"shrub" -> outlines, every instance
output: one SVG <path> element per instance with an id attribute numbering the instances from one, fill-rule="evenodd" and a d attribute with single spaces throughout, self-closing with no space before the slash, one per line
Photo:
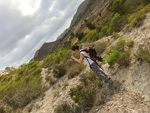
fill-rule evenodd
<path id="1" fill-rule="evenodd" d="M 118 33 L 114 32 L 113 31 L 112 36 L 114 39 L 118 39 L 120 37 Z"/>
<path id="2" fill-rule="evenodd" d="M 126 41 L 126 45 L 130 48 L 134 46 L 134 42 L 135 41 L 131 40 L 127 42 Z"/>
<path id="3" fill-rule="evenodd" d="M 79 85 L 75 88 L 71 88 L 69 92 L 69 94 L 74 101 L 76 103 L 83 109 L 88 111 L 88 110 L 92 109 L 91 108 L 94 104 L 96 93 L 97 93 L 96 90 L 98 87 L 100 83 L 100 80 L 95 78 L 97 77 L 93 74 L 89 73 L 88 75 L 84 76 L 86 75 L 82 76 L 81 81 L 82 81 L 82 85 Z M 85 77 L 87 76 L 87 78 Z"/>
<path id="4" fill-rule="evenodd" d="M 33 77 L 32 75 L 32 79 L 29 79 L 31 80 L 27 82 L 25 79 L 21 79 L 20 81 L 13 81 L 8 83 L 4 85 L 0 89 L 0 98 L 3 102 L 7 103 L 7 104 L 15 109 L 24 107 L 25 106 L 33 99 L 37 97 L 42 94 L 43 90 L 44 90 L 41 84 L 41 77 Z"/>
<path id="5" fill-rule="evenodd" d="M 135 55 L 138 59 L 139 60 L 146 61 L 144 62 L 150 63 L 150 46 L 147 46 L 147 47 L 143 45 L 139 46 L 139 47 Z"/>
<path id="6" fill-rule="evenodd" d="M 111 19 L 111 20 L 109 24 L 110 28 L 109 33 L 110 34 L 113 32 L 119 32 L 124 26 L 127 22 L 127 18 L 126 20 L 125 16 L 121 16 L 120 14 L 116 13 L 115 14 Z"/>
<path id="7" fill-rule="evenodd" d="M 54 68 L 53 72 L 53 76 L 57 78 L 59 78 L 65 75 L 67 70 L 66 69 L 64 66 L 65 65 L 56 65 Z"/>
<path id="8" fill-rule="evenodd" d="M 69 69 L 68 78 L 70 79 L 74 77 L 80 73 L 85 67 L 83 64 L 76 64 L 74 65 L 70 68 Z"/>
<path id="9" fill-rule="evenodd" d="M 120 54 L 117 60 L 117 63 L 121 65 L 122 66 L 128 66 L 130 62 L 130 59 L 131 51 L 126 51 L 128 52 L 124 52 Z"/>
<path id="10" fill-rule="evenodd" d="M 143 9 L 142 9 L 136 13 L 131 15 L 128 19 L 128 20 L 130 24 L 131 29 L 132 28 L 136 27 L 140 27 L 142 25 L 144 18 L 145 20 L 146 14 L 147 13 L 150 11 L 150 5 L 145 6 Z"/>
<path id="11" fill-rule="evenodd" d="M 87 21 L 86 24 L 87 27 L 91 30 L 95 29 L 95 25 L 90 22 Z"/>
<path id="12" fill-rule="evenodd" d="M 102 27 L 101 31 L 103 35 L 103 36 L 107 36 L 109 34 L 107 32 L 109 27 L 107 26 L 103 26 L 105 27 Z"/>
<path id="13" fill-rule="evenodd" d="M 117 59 L 120 54 L 121 53 L 117 50 L 114 50 L 112 54 L 107 58 L 107 61 L 110 66 L 114 65 L 114 64 L 117 60 Z"/>
<path id="14" fill-rule="evenodd" d="M 40 74 L 42 70 L 40 66 L 39 68 L 39 62 L 35 61 L 34 61 L 30 62 L 30 63 L 25 65 L 17 70 L 18 75 L 24 75 L 22 76 L 31 75 L 40 75 Z"/>
<path id="15" fill-rule="evenodd" d="M 126 0 L 114 0 L 112 4 L 112 10 L 116 13 L 118 13 L 122 15 L 125 14 L 125 9 L 124 4 Z"/>
<path id="16" fill-rule="evenodd" d="M 71 42 L 69 41 L 64 41 L 61 47 L 66 49 L 70 49 L 71 47 Z"/>
<path id="17" fill-rule="evenodd" d="M 78 40 L 82 40 L 84 38 L 85 34 L 83 33 L 78 33 L 77 32 L 76 37 L 78 37 Z"/>
<path id="18" fill-rule="evenodd" d="M 103 26 L 101 25 L 100 25 L 96 27 L 96 31 L 99 33 L 101 30 Z"/>
<path id="19" fill-rule="evenodd" d="M 99 36 L 96 30 L 91 30 L 82 41 L 83 42 L 87 42 L 85 41 L 90 42 L 91 42 L 95 41 L 99 39 Z"/>
<path id="20" fill-rule="evenodd" d="M 70 108 L 69 104 L 65 103 L 63 104 L 61 104 L 56 107 L 54 111 L 56 112 L 54 113 L 73 113 L 73 111 L 71 107 Z"/>
<path id="21" fill-rule="evenodd" d="M 50 76 L 46 76 L 45 79 L 47 81 L 49 81 L 51 77 Z"/>
<path id="22" fill-rule="evenodd" d="M 125 46 L 126 42 L 124 39 L 120 39 L 115 46 L 116 50 L 123 51 L 124 51 Z"/>
<path id="23" fill-rule="evenodd" d="M 64 61 L 64 62 L 68 60 L 69 59 L 71 55 L 71 51 L 66 49 L 60 48 L 58 51 L 49 55 L 43 60 L 44 62 L 43 63 L 43 67 L 50 67 L 56 64 L 58 64 L 62 61 Z"/>
<path id="24" fill-rule="evenodd" d="M 141 26 L 143 21 L 141 20 L 144 20 L 146 16 L 144 12 L 140 12 L 138 13 L 137 13 L 129 18 L 130 25 L 132 28 L 136 27 L 140 27 Z"/>

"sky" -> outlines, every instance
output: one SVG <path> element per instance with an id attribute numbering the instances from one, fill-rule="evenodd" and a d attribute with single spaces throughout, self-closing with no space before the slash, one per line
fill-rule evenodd
<path id="1" fill-rule="evenodd" d="M 4 70 L 6 66 L 7 67 L 13 67 L 11 66 L 17 67 L 21 65 L 21 64 L 28 63 L 33 57 L 36 51 L 46 42 L 50 42 L 55 41 L 58 36 L 66 29 L 70 26 L 71 21 L 79 6 L 84 0 L 0 0 L 0 70 Z"/>

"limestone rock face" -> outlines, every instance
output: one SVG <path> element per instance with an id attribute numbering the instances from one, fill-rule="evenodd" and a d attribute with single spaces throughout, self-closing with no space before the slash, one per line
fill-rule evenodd
<path id="1" fill-rule="evenodd" d="M 57 41 L 46 43 L 44 43 L 40 49 L 36 51 L 36 52 L 33 59 L 31 60 L 37 61 L 41 61 L 42 60 L 48 55 L 55 52 L 60 46 L 62 41 L 61 40 L 57 40 Z"/>

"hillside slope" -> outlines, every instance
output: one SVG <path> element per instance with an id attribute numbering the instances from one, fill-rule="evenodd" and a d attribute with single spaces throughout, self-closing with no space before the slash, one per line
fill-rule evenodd
<path id="1" fill-rule="evenodd" d="M 150 13 L 148 13 L 146 18 L 142 26 L 138 28 L 134 28 L 131 32 L 127 32 L 123 29 L 119 34 L 127 38 L 125 39 L 130 39 L 134 40 L 135 44 L 135 45 L 132 49 L 133 54 L 131 56 L 131 63 L 129 67 L 121 67 L 117 65 L 116 65 L 112 68 L 106 63 L 103 67 L 106 73 L 108 73 L 110 77 L 114 80 L 118 80 L 122 84 L 120 92 L 116 93 L 114 93 L 112 97 L 108 97 L 106 104 L 103 104 L 99 106 L 95 106 L 89 113 L 150 113 L 150 65 L 147 63 L 142 62 L 138 61 L 134 55 L 140 44 L 145 44 L 145 45 L 150 43 L 150 35 L 149 31 L 150 25 Z M 54 86 L 49 88 L 45 93 L 44 97 L 36 100 L 27 106 L 26 109 L 32 106 L 32 108 L 31 113 L 54 113 L 54 108 L 55 110 L 56 106 L 64 102 L 66 102 L 70 104 L 70 106 L 74 103 L 68 94 L 70 88 L 75 87 L 81 82 L 79 82 L 80 76 L 81 74 L 87 72 L 85 71 L 90 71 L 89 70 L 88 66 L 80 75 L 68 80 L 65 76 L 60 79 Z M 91 44 L 96 44 L 102 41 L 108 41 L 108 40 L 113 42 L 112 45 L 118 40 L 115 40 L 110 36 L 101 39 Z M 46 76 L 47 74 L 45 69 L 43 69 L 42 76 Z M 65 83 L 69 84 L 65 87 L 64 85 Z"/>

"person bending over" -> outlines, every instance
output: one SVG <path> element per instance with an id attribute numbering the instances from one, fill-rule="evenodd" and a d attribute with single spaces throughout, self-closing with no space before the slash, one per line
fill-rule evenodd
<path id="1" fill-rule="evenodd" d="M 70 57 L 76 62 L 81 63 L 84 61 L 84 63 L 92 69 L 92 70 L 96 75 L 104 80 L 104 82 L 109 83 L 110 83 L 110 78 L 108 78 L 106 74 L 102 71 L 97 63 L 91 59 L 90 58 L 89 54 L 86 52 L 82 50 L 84 49 L 80 49 L 78 45 L 74 45 L 74 47 L 73 45 L 71 49 L 73 53 L 80 54 L 80 58 L 78 59 L 73 56 Z M 111 88 L 110 84 L 108 87 L 109 88 Z"/>

